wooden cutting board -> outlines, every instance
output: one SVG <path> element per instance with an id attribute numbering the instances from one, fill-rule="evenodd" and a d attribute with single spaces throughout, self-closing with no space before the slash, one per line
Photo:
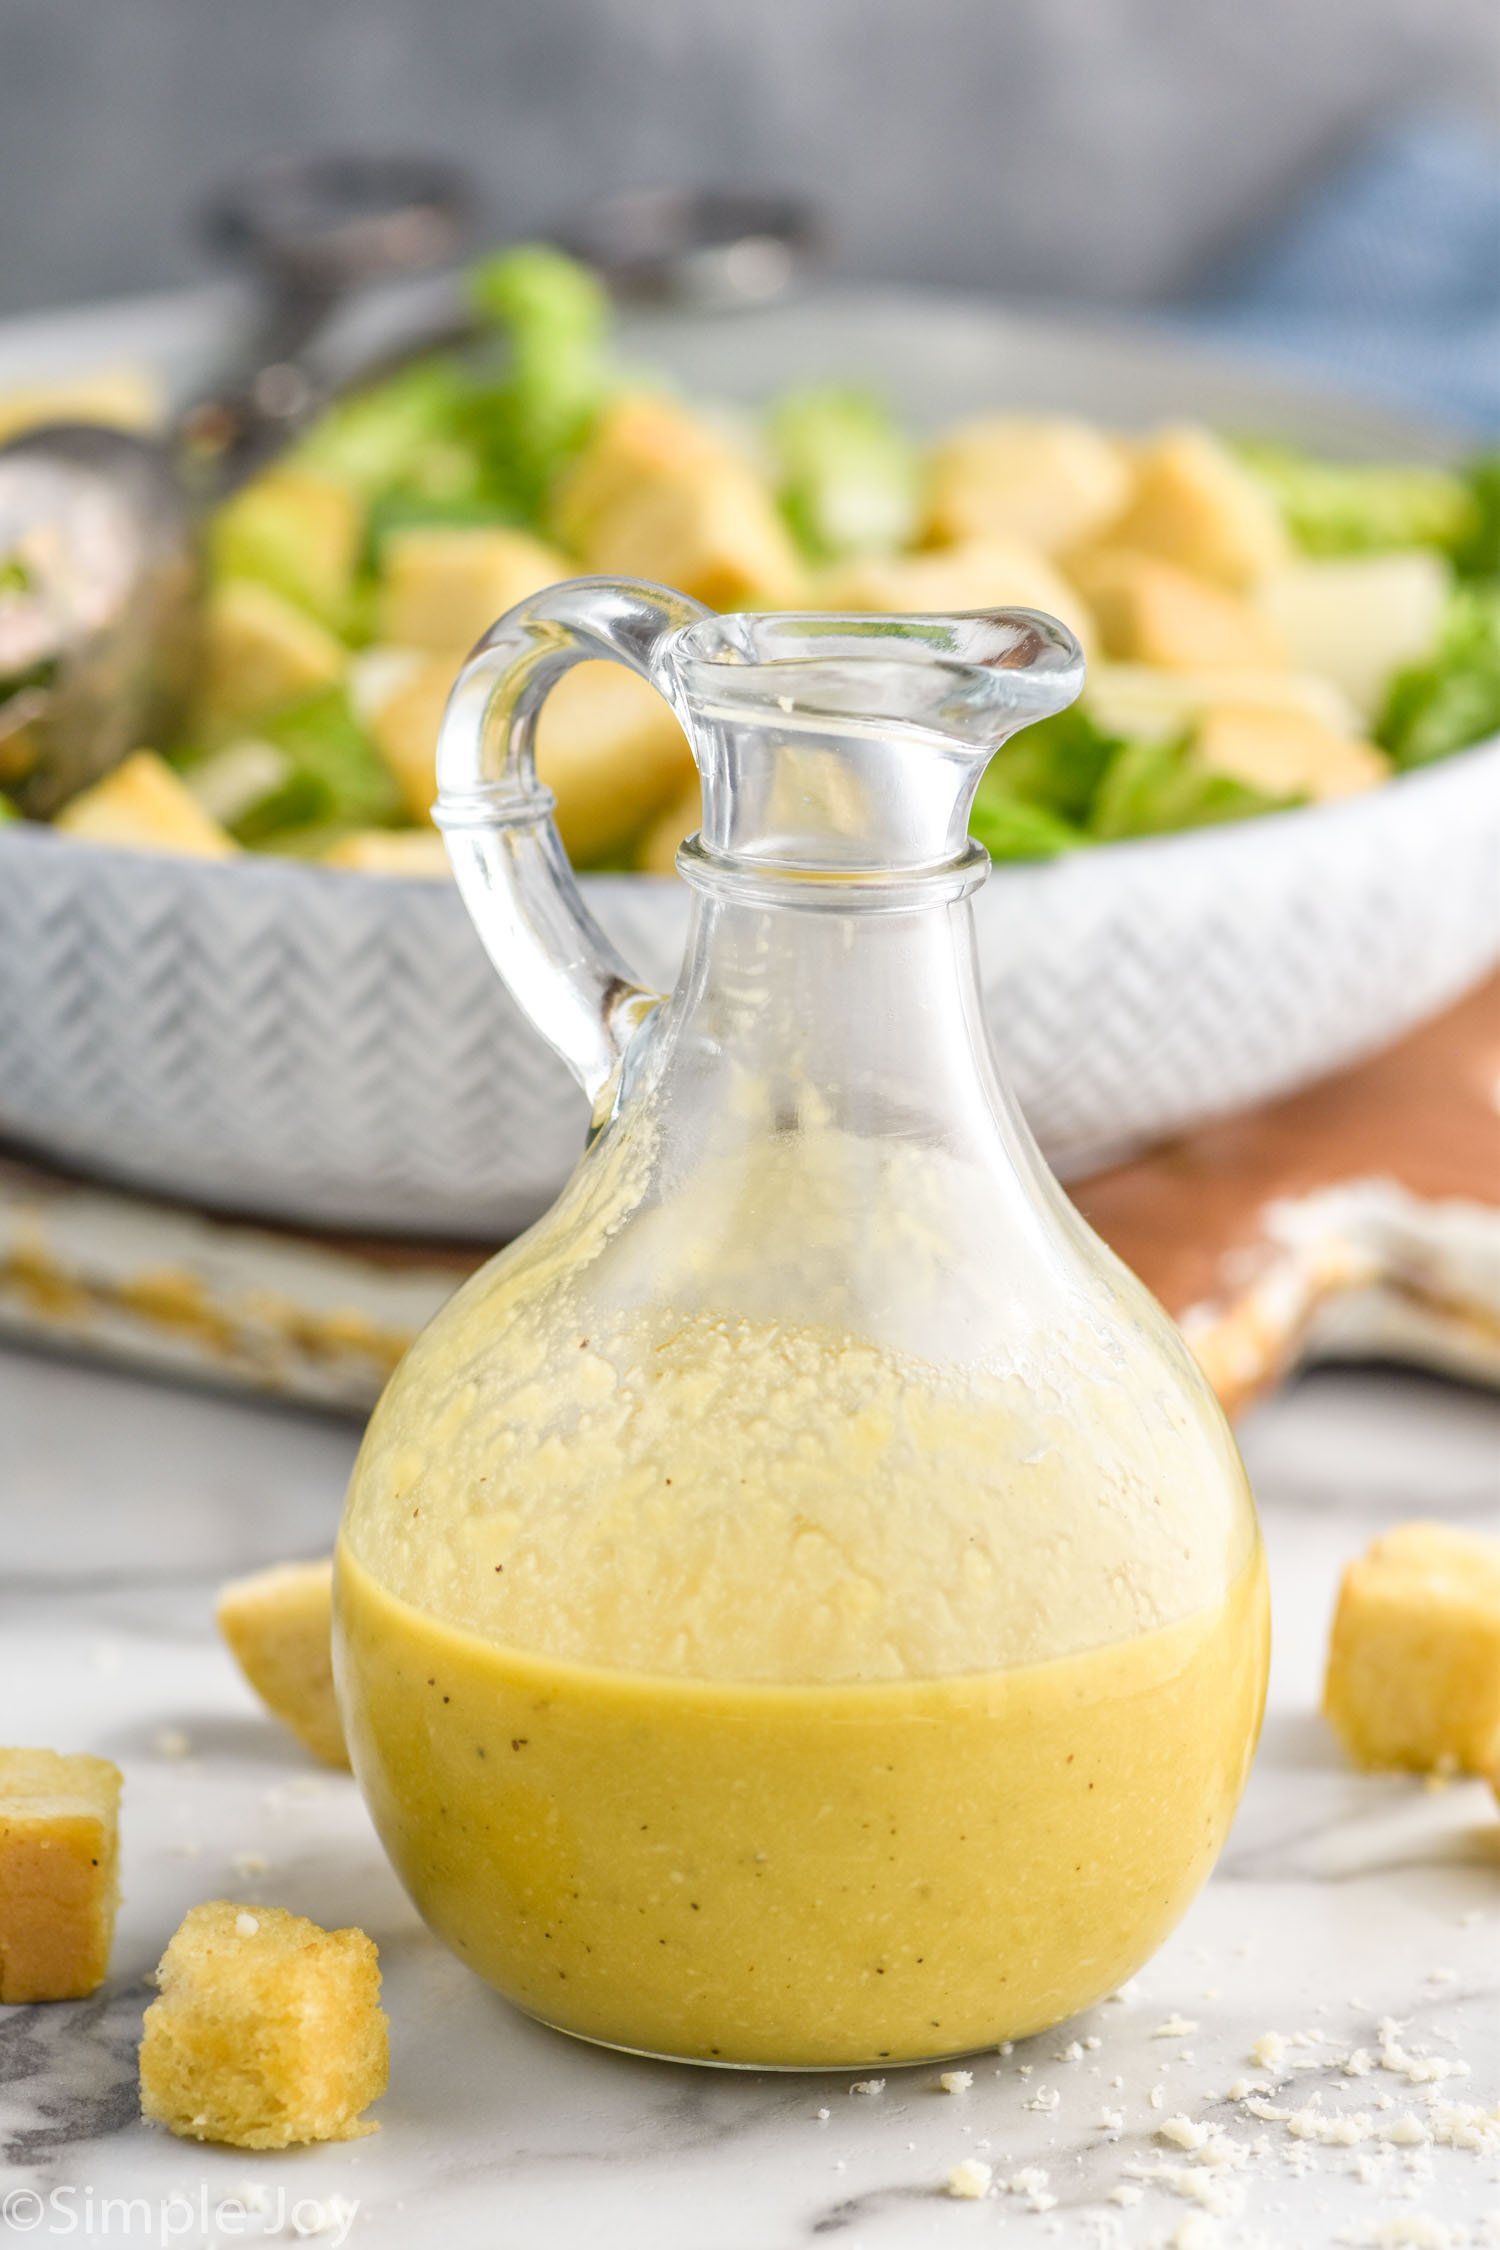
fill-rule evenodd
<path id="1" fill-rule="evenodd" d="M 1187 1135 L 1073 1189 L 1084 1214 L 1177 1318 L 1231 1411 L 1306 1357 L 1377 1354 L 1500 1381 L 1500 979 L 1491 980 L 1428 1026 L 1379 1057 L 1292 1097 Z"/>
<path id="2" fill-rule="evenodd" d="M 1500 978 L 1394 1049 L 1307 1092 L 1188 1135 L 1072 1189 L 1081 1210 L 1174 1314 L 1231 1412 L 1311 1357 L 1380 1355 L 1500 1383 Z M 0 1334 L 363 1412 L 414 1334 L 493 1245 L 431 1247 L 324 1237 L 205 1214 L 53 1173 L 19 1157 L 0 1157 Z"/>

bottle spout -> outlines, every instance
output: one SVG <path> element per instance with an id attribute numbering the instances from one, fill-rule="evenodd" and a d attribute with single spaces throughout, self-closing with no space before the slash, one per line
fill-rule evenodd
<path id="1" fill-rule="evenodd" d="M 689 712 L 703 783 L 702 849 L 710 856 L 766 869 L 830 875 L 902 875 L 954 864 L 968 855 L 968 817 L 975 789 L 994 751 L 1018 729 L 1069 706 L 1084 683 L 1082 650 L 1066 626 L 1041 612 L 1019 609 L 944 616 L 737 615 L 703 617 L 674 636 L 665 655 L 679 709 Z"/>

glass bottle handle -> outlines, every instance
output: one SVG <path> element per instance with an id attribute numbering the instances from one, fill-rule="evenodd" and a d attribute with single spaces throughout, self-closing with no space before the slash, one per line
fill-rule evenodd
<path id="1" fill-rule="evenodd" d="M 468 659 L 449 697 L 438 741 L 436 821 L 442 829 L 461 894 L 486 950 L 521 1010 L 567 1065 L 594 1104 L 613 1079 L 633 1033 L 661 996 L 638 983 L 584 903 L 552 814 L 554 799 L 536 776 L 533 738 L 543 699 L 565 671 L 581 661 L 608 658 L 636 672 L 661 692 L 686 727 L 687 715 L 665 654 L 679 630 L 708 614 L 702 605 L 665 588 L 640 581 L 593 578 L 556 584 L 514 607 L 490 629 Z"/>

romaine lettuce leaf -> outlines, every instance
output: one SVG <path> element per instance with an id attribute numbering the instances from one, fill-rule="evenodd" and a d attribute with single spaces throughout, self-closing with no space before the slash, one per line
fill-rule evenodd
<path id="1" fill-rule="evenodd" d="M 1000 786 L 982 786 L 970 813 L 970 832 L 996 862 L 1050 859 L 1089 840 L 1078 828 L 1041 807 L 1013 795 Z"/>
<path id="2" fill-rule="evenodd" d="M 334 403 L 297 448 L 296 460 L 346 484 L 370 500 L 395 490 L 437 501 L 481 497 L 484 483 L 483 462 L 465 424 L 473 389 L 472 377 L 458 358 L 449 356 L 420 360 Z"/>
<path id="3" fill-rule="evenodd" d="M 1478 578 L 1500 578 L 1500 451 L 1480 457 L 1470 463 L 1465 475 L 1473 510 L 1469 528 L 1453 550 L 1453 562 L 1461 575 Z"/>
<path id="4" fill-rule="evenodd" d="M 534 520 L 549 484 L 585 435 L 611 382 L 609 301 L 596 276 L 558 251 L 525 245 L 481 261 L 471 272 L 468 293 L 484 332 L 475 348 L 421 359 L 334 404 L 298 448 L 297 460 L 344 483 L 377 505 L 373 527 L 377 545 L 382 521 L 394 503 L 433 511 L 419 520 L 468 521 Z"/>
<path id="5" fill-rule="evenodd" d="M 1375 737 L 1399 767 L 1408 768 L 1432 762 L 1500 731 L 1500 583 L 1499 579 L 1461 586 L 1455 591 L 1438 645 L 1427 660 L 1399 671 L 1390 687 Z"/>
<path id="6" fill-rule="evenodd" d="M 465 413 L 466 426 L 485 458 L 491 489 L 534 522 L 557 475 L 584 441 L 617 378 L 610 353 L 610 307 L 603 284 L 585 266 L 546 246 L 527 244 L 482 261 L 470 276 L 470 297 L 478 315 L 502 333 L 508 348 L 506 371 L 496 380 L 477 382 Z"/>
<path id="7" fill-rule="evenodd" d="M 432 528 L 480 528 L 519 521 L 518 511 L 499 504 L 494 498 L 480 493 L 456 494 L 446 498 L 400 489 L 383 493 L 372 501 L 367 517 L 366 553 L 370 567 L 378 573 L 386 540 L 402 531 Z"/>
<path id="8" fill-rule="evenodd" d="M 1428 546 L 1452 552 L 1473 533 L 1479 511 L 1463 474 L 1426 465 L 1346 463 L 1314 459 L 1279 444 L 1241 446 L 1241 458 L 1267 485 L 1279 505 L 1291 536 L 1302 552 L 1315 556 L 1354 555 L 1401 547 Z"/>
<path id="9" fill-rule="evenodd" d="M 1101 728 L 1083 705 L 1078 704 L 1027 727 L 999 749 L 986 772 L 980 793 L 991 787 L 1039 807 L 1064 822 L 1085 822 L 1101 779 L 1122 746 L 1122 738 Z"/>
<path id="10" fill-rule="evenodd" d="M 1213 772 L 1194 763 L 1189 736 L 1167 741 L 1133 741 L 1119 748 L 1101 784 L 1089 821 L 1090 834 L 1098 841 L 1112 841 L 1180 831 L 1253 817 L 1286 808 L 1300 800 L 1273 798 L 1229 776 Z"/>
<path id="11" fill-rule="evenodd" d="M 244 755 L 252 741 L 227 743 L 205 753 L 182 752 L 176 760 L 190 789 L 200 777 L 206 801 L 220 801 L 225 824 L 243 845 L 260 845 L 274 840 L 279 850 L 285 832 L 324 826 L 368 827 L 403 824 L 408 815 L 394 778 L 354 716 L 343 689 L 333 689 L 286 706 L 256 723 L 252 742 L 265 754 L 259 762 L 265 785 L 257 791 L 252 785 L 256 763 Z M 243 781 L 237 805 L 222 801 L 221 792 L 233 793 Z M 231 765 L 239 752 L 238 771 Z"/>
<path id="12" fill-rule="evenodd" d="M 916 446 L 877 397 L 859 390 L 832 386 L 795 391 L 782 398 L 769 417 L 768 434 L 778 468 L 780 506 L 808 558 L 823 563 L 870 551 L 890 551 L 907 543 L 915 533 L 921 468 Z"/>

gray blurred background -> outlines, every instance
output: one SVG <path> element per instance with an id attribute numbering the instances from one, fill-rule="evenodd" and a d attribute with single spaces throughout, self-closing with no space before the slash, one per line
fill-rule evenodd
<path id="1" fill-rule="evenodd" d="M 206 183 L 249 158 L 313 145 L 439 147 L 469 162 L 484 182 L 496 239 L 538 229 L 593 194 L 668 179 L 791 184 L 816 194 L 835 222 L 835 263 L 844 271 L 1115 302 L 1160 299 L 1186 287 L 1290 203 L 1316 173 L 1380 122 L 1426 104 L 1479 115 L 1500 131 L 1500 13 L 1495 0 L 0 0 L 0 312 L 183 282 L 201 270 L 182 220 Z"/>

